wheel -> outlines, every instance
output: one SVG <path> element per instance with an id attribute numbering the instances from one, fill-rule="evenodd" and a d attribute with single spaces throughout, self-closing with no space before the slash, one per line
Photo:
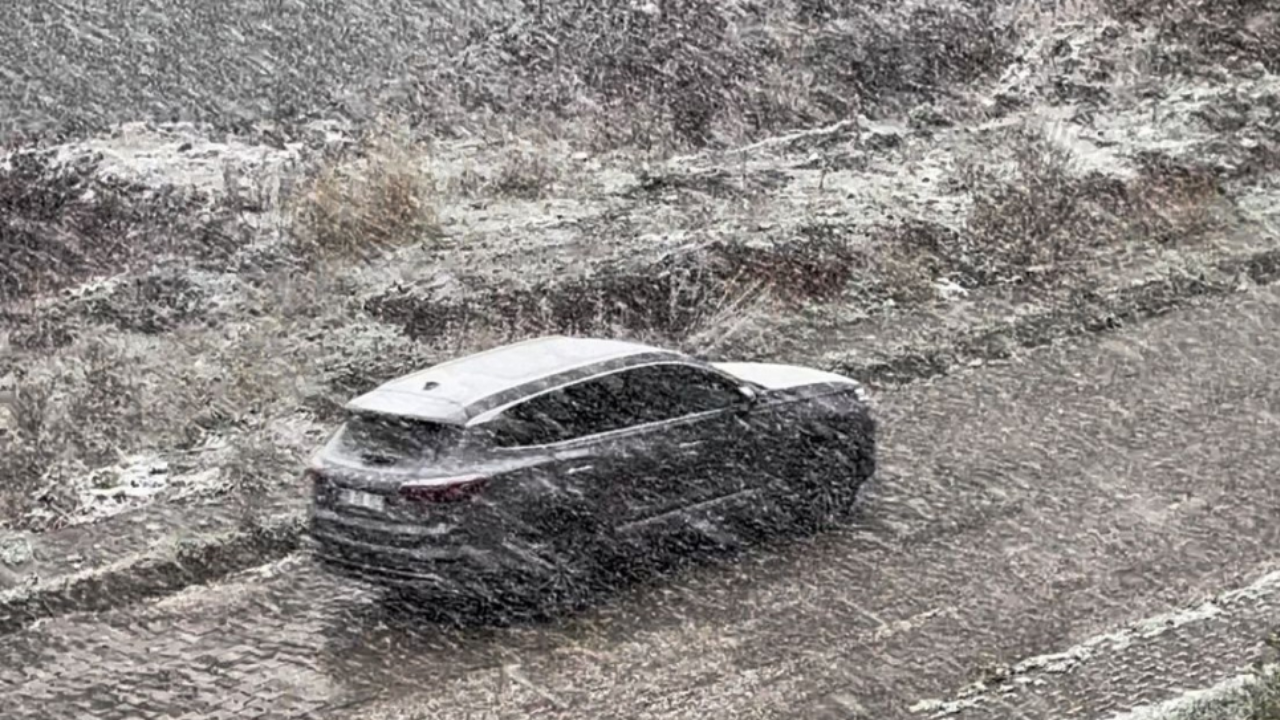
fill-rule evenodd
<path id="1" fill-rule="evenodd" d="M 586 537 L 576 533 L 571 536 L 549 544 L 549 552 L 542 555 L 548 566 L 548 571 L 542 577 L 542 584 L 536 588 L 536 600 L 543 611 L 579 611 L 589 606 L 594 599 L 606 592 L 610 583 L 606 550 L 610 545 L 598 536 Z"/>
<path id="2" fill-rule="evenodd" d="M 464 627 L 486 622 L 501 614 L 495 603 L 481 595 L 458 594 L 404 587 L 387 587 L 382 590 L 380 600 L 383 608 L 390 617 L 400 620 Z"/>

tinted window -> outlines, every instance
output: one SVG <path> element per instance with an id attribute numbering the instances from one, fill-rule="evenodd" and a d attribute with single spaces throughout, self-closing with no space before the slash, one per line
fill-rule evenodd
<path id="1" fill-rule="evenodd" d="M 491 425 L 498 443 L 505 446 L 546 444 L 629 427 L 727 407 L 742 400 L 735 385 L 719 375 L 692 366 L 671 364 L 630 369 L 580 383 L 536 397 L 505 412 Z"/>
<path id="2" fill-rule="evenodd" d="M 716 373 L 687 365 L 670 364 L 638 368 L 621 373 L 624 385 L 623 395 L 618 402 L 625 412 L 639 422 L 652 422 L 725 408 L 742 401 L 742 397 L 734 384 Z"/>

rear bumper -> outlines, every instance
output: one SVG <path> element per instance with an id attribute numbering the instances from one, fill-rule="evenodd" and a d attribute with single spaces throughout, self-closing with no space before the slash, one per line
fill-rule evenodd
<path id="1" fill-rule="evenodd" d="M 370 585 L 449 594 L 485 594 L 524 588 L 537 583 L 544 573 L 533 553 L 522 553 L 508 547 L 433 546 L 419 535 L 398 536 L 393 543 L 385 541 L 386 533 L 379 533 L 378 538 L 356 537 L 357 533 L 326 516 L 313 511 L 309 544 L 313 555 L 322 567 L 333 574 Z"/>

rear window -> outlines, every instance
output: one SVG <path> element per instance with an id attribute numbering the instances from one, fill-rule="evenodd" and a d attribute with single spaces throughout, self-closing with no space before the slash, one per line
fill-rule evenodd
<path id="1" fill-rule="evenodd" d="M 357 414 L 350 417 L 337 438 L 340 451 L 372 464 L 388 464 L 409 460 L 430 460 L 455 447 L 461 441 L 462 429 L 456 426 L 415 419 L 381 415 Z"/>

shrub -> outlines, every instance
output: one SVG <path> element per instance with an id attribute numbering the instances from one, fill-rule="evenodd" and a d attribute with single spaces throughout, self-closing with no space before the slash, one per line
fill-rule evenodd
<path id="1" fill-rule="evenodd" d="M 1025 136 L 1015 149 L 1016 178 L 1009 182 L 994 181 L 987 177 L 970 182 L 977 190 L 973 208 L 966 224 L 966 239 L 975 246 L 960 259 L 969 274 L 980 283 L 987 283 L 1009 274 L 1024 276 L 1040 269 L 1050 270 L 1085 247 L 1104 243 L 1106 238 L 1100 236 L 1097 210 L 1090 201 L 1099 193 L 1108 191 L 1098 183 L 1078 182 L 1073 176 L 1069 152 L 1048 142 L 1036 135 Z M 981 177 L 980 169 L 973 177 Z"/>
<path id="2" fill-rule="evenodd" d="M 556 169 L 541 155 L 535 152 L 523 151 L 516 151 L 506 157 L 495 176 L 486 184 L 489 190 L 500 195 L 532 200 L 545 197 L 553 188 L 558 176 Z"/>

